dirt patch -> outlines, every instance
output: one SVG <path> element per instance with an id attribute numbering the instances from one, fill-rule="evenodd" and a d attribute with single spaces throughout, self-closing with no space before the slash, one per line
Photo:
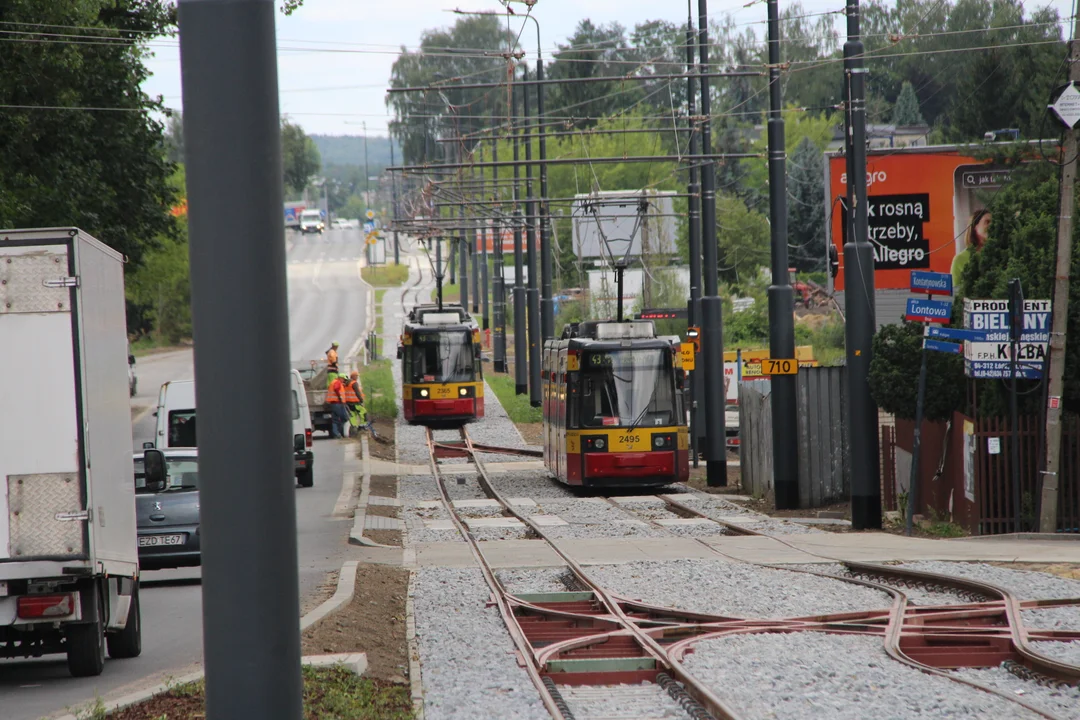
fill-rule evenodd
<path id="1" fill-rule="evenodd" d="M 369 433 L 369 452 L 371 456 L 383 460 L 396 461 L 396 429 L 395 422 L 391 419 L 376 417 L 373 422 L 375 437 Z"/>
<path id="2" fill-rule="evenodd" d="M 368 505 L 366 509 L 366 514 L 380 516 L 390 518 L 400 518 L 400 508 L 395 506 L 377 505 Z"/>
<path id="3" fill-rule="evenodd" d="M 542 446 L 544 442 L 543 427 L 542 423 L 515 423 L 525 442 L 528 445 Z"/>
<path id="4" fill-rule="evenodd" d="M 335 570 L 328 573 L 316 591 L 301 601 L 301 614 L 305 615 L 312 610 L 320 605 L 331 597 L 336 591 L 339 573 L 340 572 Z"/>
<path id="5" fill-rule="evenodd" d="M 409 576 L 409 571 L 397 567 L 365 564 L 357 567 L 356 590 L 353 601 L 302 634 L 302 653 L 306 655 L 353 652 L 367 652 L 368 668 L 367 676 L 393 682 L 403 682 L 408 674 L 408 655 L 405 634 L 405 607 Z"/>
<path id="6" fill-rule="evenodd" d="M 395 498 L 397 497 L 397 478 L 392 476 L 373 476 L 370 481 L 369 490 L 370 495 Z"/>
<path id="7" fill-rule="evenodd" d="M 695 489 L 712 494 L 742 494 L 740 468 L 736 466 L 727 466 L 727 476 L 728 482 L 727 486 L 711 487 L 707 485 L 707 473 L 705 461 L 701 461 L 698 468 L 690 468 L 690 477 L 687 484 Z"/>
<path id="8" fill-rule="evenodd" d="M 364 536 L 373 541 L 380 544 L 396 547 L 402 547 L 402 532 L 398 530 L 374 529 L 364 531 Z"/>
<path id="9" fill-rule="evenodd" d="M 1066 563 L 1037 563 L 1005 562 L 988 562 L 987 564 L 1008 569 L 1034 571 L 1052 574 L 1063 578 L 1080 580 L 1080 564 Z"/>

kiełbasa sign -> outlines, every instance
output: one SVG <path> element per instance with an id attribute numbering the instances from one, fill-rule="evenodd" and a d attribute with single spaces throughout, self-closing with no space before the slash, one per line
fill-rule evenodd
<path id="1" fill-rule="evenodd" d="M 965 343 L 965 375 L 974 378 L 1009 378 L 1012 349 L 1010 339 L 1009 302 L 1005 300 L 980 300 L 964 299 L 964 326 L 982 335 L 980 340 Z M 1024 323 L 1020 342 L 1017 346 L 1017 378 L 1041 378 L 1045 364 L 1049 338 L 1051 304 L 1050 300 L 1024 300 Z"/>

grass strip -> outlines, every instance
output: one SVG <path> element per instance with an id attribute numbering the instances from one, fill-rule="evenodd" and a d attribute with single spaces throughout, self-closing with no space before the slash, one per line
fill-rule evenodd
<path id="1" fill-rule="evenodd" d="M 413 716 L 409 688 L 358 676 L 343 667 L 305 667 L 301 668 L 304 686 L 303 699 L 303 720 L 411 720 Z M 205 718 L 205 682 L 197 682 L 174 686 L 147 701 L 107 715 L 100 698 L 95 705 L 79 713 L 80 720 L 179 720 L 195 720 Z"/>
<path id="2" fill-rule="evenodd" d="M 391 359 L 382 359 L 368 365 L 360 370 L 360 377 L 366 398 L 367 410 L 370 415 L 392 419 L 397 417 L 397 408 L 395 400 L 395 386 L 391 369 Z"/>
<path id="3" fill-rule="evenodd" d="M 515 391 L 515 382 L 512 376 L 493 373 L 485 376 L 485 379 L 514 423 L 541 423 L 542 416 L 540 408 L 533 408 L 530 404 L 528 395 L 517 395 Z"/>
<path id="4" fill-rule="evenodd" d="M 364 281 L 373 286 L 387 287 L 400 286 L 408 279 L 409 270 L 407 265 L 382 265 L 380 266 L 366 266 L 361 269 L 361 275 Z"/>

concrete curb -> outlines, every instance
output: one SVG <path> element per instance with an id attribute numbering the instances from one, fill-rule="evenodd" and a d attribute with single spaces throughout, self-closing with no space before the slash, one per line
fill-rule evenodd
<path id="1" fill-rule="evenodd" d="M 303 617 L 300 623 L 300 632 L 304 631 L 352 600 L 355 591 L 356 571 L 360 561 L 347 561 L 342 567 L 334 595 Z M 204 676 L 204 671 L 198 671 L 121 697 L 117 699 L 104 702 L 107 714 L 115 712 L 150 699 L 176 686 L 201 680 Z M 342 664 L 360 675 L 367 667 L 366 654 L 362 653 L 308 656 L 302 658 L 302 665 L 324 666 Z M 61 716 L 55 720 L 79 720 L 79 715 L 74 713 Z M 76 713 L 86 713 L 85 709 L 79 709 Z"/>
<path id="2" fill-rule="evenodd" d="M 410 572 L 410 576 L 406 600 L 406 637 L 409 660 L 409 674 L 411 698 L 415 720 L 424 720 L 424 702 L 421 665 L 416 630 L 413 599 L 415 572 Z"/>
<path id="3" fill-rule="evenodd" d="M 362 436 L 361 441 L 363 460 L 363 477 L 361 485 L 361 492 L 355 510 L 353 527 L 350 534 L 349 543 L 366 547 L 389 548 L 393 547 L 374 542 L 363 535 L 371 481 L 369 446 L 367 436 Z"/>
<path id="4" fill-rule="evenodd" d="M 353 510 L 352 504 L 356 481 L 357 465 L 355 458 L 348 451 L 350 446 L 346 445 L 346 455 L 343 463 L 345 467 L 343 471 L 342 487 L 332 513 L 332 517 L 347 519 Z"/>

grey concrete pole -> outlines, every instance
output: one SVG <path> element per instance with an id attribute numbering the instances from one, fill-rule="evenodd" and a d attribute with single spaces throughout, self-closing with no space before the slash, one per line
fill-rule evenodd
<path id="1" fill-rule="evenodd" d="M 281 210 L 283 198 L 274 1 L 179 0 L 179 20 L 189 216 L 194 354 L 201 490 L 203 641 L 208 719 L 221 720 L 250 717 L 271 720 L 295 720 L 302 715 L 298 573 L 289 375 L 289 337 L 285 251 Z"/>
<path id="2" fill-rule="evenodd" d="M 707 480 L 708 486 L 727 486 L 725 407 L 723 365 L 722 302 L 718 294 L 718 252 L 715 195 L 715 162 L 710 160 L 703 165 L 701 172 L 702 188 L 701 207 L 704 296 L 702 302 L 701 346 L 704 368 Z M 708 33 L 707 0 L 699 0 L 699 48 L 702 116 L 701 135 L 703 154 L 712 154 L 710 112 L 710 83 L 708 77 Z"/>
<path id="3" fill-rule="evenodd" d="M 868 381 L 872 352 L 872 338 L 876 329 L 874 253 L 868 238 L 865 126 L 866 122 L 864 48 L 860 38 L 860 12 L 858 0 L 848 0 L 846 12 L 848 39 L 844 46 L 844 63 L 848 94 L 846 120 L 848 195 L 847 235 L 844 248 L 846 324 L 847 395 L 851 477 L 852 526 L 856 529 L 879 529 L 881 525 L 880 469 L 877 407 L 871 395 Z"/>
<path id="4" fill-rule="evenodd" d="M 395 265 L 400 265 L 400 252 L 399 235 L 396 228 L 398 217 L 398 196 L 396 178 L 396 174 L 391 172 L 392 188 L 392 223 L 395 228 L 393 232 L 394 256 Z M 394 156 L 394 140 L 392 134 L 390 137 L 390 156 L 391 166 L 395 165 Z"/>
<path id="5" fill-rule="evenodd" d="M 540 315 L 536 243 L 537 204 L 535 199 L 532 178 L 532 149 L 529 95 L 527 88 L 523 88 L 523 107 L 525 147 L 526 213 L 526 233 L 527 285 L 526 297 L 529 367 L 529 383 L 530 405 L 538 408 L 541 404 L 540 329 Z M 523 70 L 523 80 L 528 81 L 528 71 L 526 66 Z"/>
<path id="6" fill-rule="evenodd" d="M 782 113 L 782 94 L 780 64 L 780 28 L 778 0 L 768 0 L 768 43 L 770 104 L 768 118 L 768 159 L 769 180 L 772 282 L 768 290 L 768 300 L 770 335 L 770 358 L 795 358 L 794 319 L 794 297 L 788 270 L 789 255 L 788 250 L 785 129 Z M 797 375 L 780 375 L 771 377 L 772 427 L 772 445 L 775 503 L 776 510 L 799 508 L 798 453 L 792 450 L 798 447 Z"/>
<path id="7" fill-rule="evenodd" d="M 493 361 L 495 372 L 506 373 L 505 300 L 504 263 L 502 233 L 502 220 L 497 220 L 493 228 L 494 272 L 495 276 L 492 281 L 493 311 L 492 317 L 494 329 L 493 336 Z M 493 189 L 492 199 L 500 199 L 499 169 L 496 165 L 492 170 Z M 498 134 L 492 133 L 492 160 L 498 162 Z M 495 120 L 493 112 L 493 126 Z"/>
<path id="8" fill-rule="evenodd" d="M 695 68 L 695 33 L 688 0 L 688 24 L 686 39 L 687 74 L 691 75 L 687 81 L 688 143 L 690 159 L 688 191 L 690 299 L 688 307 L 688 326 L 698 327 L 701 322 L 701 295 L 702 273 L 701 244 L 700 169 L 693 158 L 700 153 L 700 143 L 694 124 L 697 78 L 691 76 Z M 691 457 L 693 467 L 699 467 L 699 439 L 704 440 L 706 435 L 702 431 L 703 371 L 696 369 L 688 373 L 690 393 Z"/>
<path id="9" fill-rule="evenodd" d="M 548 205 L 548 171 L 546 165 L 540 165 L 540 239 L 541 285 L 540 311 L 541 335 L 544 342 L 554 336 L 554 320 L 552 290 L 552 282 L 553 262 L 551 242 L 550 212 Z M 547 156 L 546 147 L 546 131 L 544 121 L 544 68 L 542 59 L 537 58 L 537 103 L 539 160 L 545 160 Z"/>
<path id="10" fill-rule="evenodd" d="M 513 169 L 514 224 L 513 228 L 514 246 L 514 264 L 515 272 L 513 293 L 514 331 L 515 393 L 521 395 L 528 393 L 528 352 L 526 322 L 526 298 L 523 267 L 524 258 L 522 225 L 523 219 L 519 202 L 521 194 L 519 179 L 519 133 L 514 129 L 513 134 L 513 155 L 515 163 Z M 525 94 L 514 88 L 512 116 L 516 113 L 518 105 L 516 95 Z"/>

